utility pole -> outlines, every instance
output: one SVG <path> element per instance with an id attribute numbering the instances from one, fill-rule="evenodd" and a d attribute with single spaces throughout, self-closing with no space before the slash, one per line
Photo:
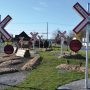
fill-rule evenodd
<path id="1" fill-rule="evenodd" d="M 0 23 L 1 21 L 1 14 L 0 16 Z"/>

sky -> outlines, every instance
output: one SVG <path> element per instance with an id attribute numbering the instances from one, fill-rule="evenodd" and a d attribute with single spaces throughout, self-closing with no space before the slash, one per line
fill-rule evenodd
<path id="1" fill-rule="evenodd" d="M 43 35 L 44 38 L 46 38 L 46 34 L 42 34 L 47 32 L 47 21 L 48 23 L 48 28 L 49 34 L 49 38 L 52 38 L 53 36 L 53 34 L 57 29 L 61 31 L 62 32 L 66 31 L 67 33 L 71 32 L 74 28 L 82 19 L 82 18 L 73 8 L 74 4 L 78 2 L 87 10 L 87 4 L 90 3 L 90 0 L 0 0 L 0 9 L 1 21 L 8 15 L 9 15 L 13 18 L 12 19 L 5 28 L 7 32 L 14 35 L 18 35 L 19 34 L 23 31 L 25 31 L 30 37 L 30 32 L 37 32 L 40 34 L 38 35 Z"/>

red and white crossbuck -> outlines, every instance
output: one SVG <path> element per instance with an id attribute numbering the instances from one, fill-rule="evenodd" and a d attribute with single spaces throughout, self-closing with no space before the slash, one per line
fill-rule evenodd
<path id="1" fill-rule="evenodd" d="M 12 18 L 8 15 L 3 19 L 4 20 L 0 22 L 0 32 L 6 39 L 7 40 L 11 39 L 12 37 L 11 36 L 4 28 Z"/>
<path id="2" fill-rule="evenodd" d="M 73 30 L 76 34 L 80 32 L 82 30 L 83 30 L 84 27 L 88 24 L 90 24 L 90 13 L 89 13 L 78 3 L 77 3 L 73 6 L 74 8 L 83 18 L 83 19 Z"/>

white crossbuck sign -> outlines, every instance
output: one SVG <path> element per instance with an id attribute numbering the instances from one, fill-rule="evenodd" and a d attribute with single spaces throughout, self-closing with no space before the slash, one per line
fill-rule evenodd
<path id="1" fill-rule="evenodd" d="M 42 36 L 43 35 L 39 36 L 41 35 L 38 35 L 39 40 L 41 40 Z"/>
<path id="2" fill-rule="evenodd" d="M 59 38 L 64 37 L 62 38 L 66 39 L 65 35 L 66 31 L 65 30 L 62 34 L 59 30 L 58 33 L 60 34 Z"/>
<path id="3" fill-rule="evenodd" d="M 88 24 L 90 24 L 90 14 L 78 3 L 77 3 L 73 6 L 74 8 L 83 18 L 83 20 L 72 30 L 76 33 L 78 33 Z"/>
<path id="4" fill-rule="evenodd" d="M 12 18 L 8 15 L 3 19 L 4 20 L 0 22 L 0 33 L 8 40 L 12 38 L 11 36 L 4 28 Z"/>
<path id="5" fill-rule="evenodd" d="M 32 35 L 32 38 L 34 41 L 38 39 L 37 38 L 38 33 L 31 33 L 33 32 L 29 33 Z"/>

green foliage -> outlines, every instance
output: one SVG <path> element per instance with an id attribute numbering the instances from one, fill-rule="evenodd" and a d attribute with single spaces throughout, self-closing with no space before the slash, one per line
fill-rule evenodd
<path id="1" fill-rule="evenodd" d="M 47 48 L 49 47 L 49 42 L 46 40 L 44 43 L 44 47 Z"/>

